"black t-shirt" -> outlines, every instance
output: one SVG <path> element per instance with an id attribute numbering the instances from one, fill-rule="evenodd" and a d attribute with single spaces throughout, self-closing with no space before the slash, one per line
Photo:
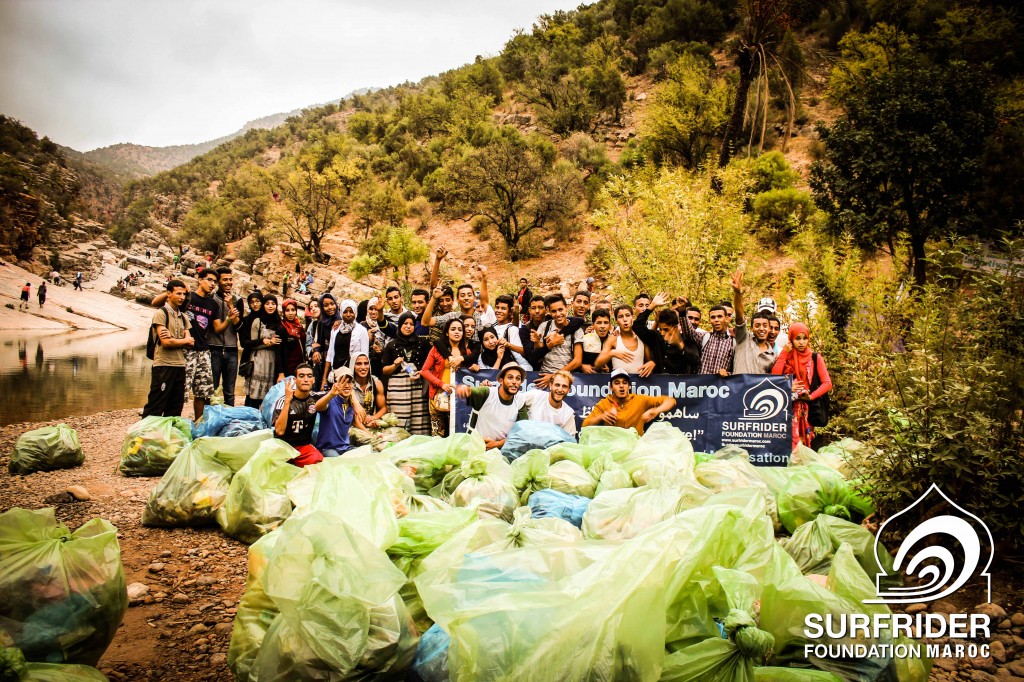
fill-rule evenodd
<path id="1" fill-rule="evenodd" d="M 311 394 L 303 399 L 293 397 L 289 407 L 288 420 L 284 435 L 278 437 L 294 447 L 299 447 L 311 444 L 316 417 L 315 405 L 317 401 L 323 394 Z M 284 405 L 285 398 L 283 395 L 275 404 L 274 408 L 272 425 L 274 427 Z"/>
<path id="2" fill-rule="evenodd" d="M 195 292 L 190 292 L 183 311 L 189 318 L 192 324 L 191 333 L 196 343 L 191 350 L 200 351 L 210 350 L 209 338 L 213 333 L 212 328 L 214 319 L 220 319 L 218 315 L 220 307 L 214 296 L 204 297 Z"/>

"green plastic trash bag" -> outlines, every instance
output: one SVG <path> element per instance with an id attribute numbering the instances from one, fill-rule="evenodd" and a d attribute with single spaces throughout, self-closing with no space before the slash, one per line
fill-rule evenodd
<path id="1" fill-rule="evenodd" d="M 29 510 L 14 508 L 0 515 L 0 630 L 7 631 L 28 660 L 35 662 L 96 664 L 113 638 L 127 607 L 126 584 L 115 527 L 103 519 L 92 519 L 73 532 L 55 520 L 54 509 Z"/>
<path id="2" fill-rule="evenodd" d="M 547 517 L 533 518 L 529 507 L 520 507 L 514 511 L 513 521 L 508 530 L 505 543 L 502 549 L 511 549 L 520 547 L 560 543 L 569 543 L 582 541 L 581 531 L 569 522 L 559 518 Z"/>
<path id="3" fill-rule="evenodd" d="M 597 481 L 593 478 L 583 466 L 571 461 L 564 460 L 551 465 L 547 471 L 551 489 L 567 494 L 576 495 L 593 498 L 595 494 Z"/>
<path id="4" fill-rule="evenodd" d="M 588 426 L 581 429 L 579 437 L 579 444 L 584 447 L 594 452 L 594 458 L 600 454 L 609 454 L 615 461 L 620 461 L 633 451 L 639 439 L 635 430 L 609 426 Z M 578 462 L 584 466 L 589 466 L 590 462 Z"/>
<path id="5" fill-rule="evenodd" d="M 780 521 L 787 530 L 792 533 L 801 525 L 811 521 L 821 513 L 857 522 L 870 515 L 874 510 L 870 500 L 856 493 L 837 471 L 820 465 L 810 465 L 801 467 L 794 467 L 789 480 L 777 499 Z"/>
<path id="6" fill-rule="evenodd" d="M 464 434 L 458 433 L 442 439 L 416 435 L 395 444 L 386 450 L 384 454 L 414 481 L 418 492 L 425 493 L 441 483 L 447 474 L 470 456 L 484 453 L 485 447 L 483 439 L 477 434 Z"/>
<path id="7" fill-rule="evenodd" d="M 576 443 L 575 438 L 559 426 L 552 423 L 530 420 L 516 421 L 508 434 L 501 450 L 502 455 L 511 462 L 530 451 L 537 449 L 542 450 L 560 443 Z"/>
<path id="8" fill-rule="evenodd" d="M 461 530 L 477 521 L 478 517 L 475 508 L 450 508 L 444 511 L 437 511 L 408 515 L 398 521 L 399 531 L 397 538 L 386 551 L 398 568 L 408 575 L 413 562 L 428 555 Z"/>
<path id="9" fill-rule="evenodd" d="M 263 589 L 263 577 L 272 552 L 280 535 L 280 529 L 263 536 L 248 548 L 248 571 L 245 591 L 237 606 L 227 658 L 228 665 L 237 680 L 247 680 L 264 637 L 279 612 Z"/>
<path id="10" fill-rule="evenodd" d="M 544 679 L 574 681 L 657 680 L 664 654 L 664 586 L 667 576 L 661 557 L 664 549 L 647 544 L 636 546 L 583 542 L 524 548 L 490 554 L 469 554 L 456 564 L 423 573 L 416 581 L 429 615 L 452 636 L 448 657 L 452 680 L 529 680 Z"/>
<path id="11" fill-rule="evenodd" d="M 393 490 L 377 462 L 372 459 L 344 457 L 330 458 L 319 464 L 313 492 L 308 504 L 295 507 L 292 516 L 298 517 L 326 512 L 343 519 L 347 524 L 380 549 L 386 549 L 398 538 L 399 530 L 394 501 L 400 503 L 404 495 L 399 491 Z M 390 463 L 384 462 L 390 468 L 401 475 Z"/>
<path id="12" fill-rule="evenodd" d="M 4 682 L 107 682 L 107 677 L 93 667 L 85 665 L 28 662 L 21 651 L 15 647 L 6 634 L 0 630 L 0 679 Z"/>
<path id="13" fill-rule="evenodd" d="M 863 526 L 829 515 L 821 514 L 811 522 L 800 525 L 790 538 L 781 540 L 782 544 L 804 574 L 815 574 L 824 575 L 829 572 L 835 555 L 840 546 L 845 543 L 849 546 L 864 570 L 873 577 L 878 571 L 878 564 L 875 557 L 875 536 Z M 882 583 L 887 586 L 899 586 L 899 572 L 893 569 L 893 558 L 883 547 L 877 557 L 882 563 L 887 577 Z"/>
<path id="14" fill-rule="evenodd" d="M 443 511 L 451 508 L 450 505 L 442 500 L 426 495 L 414 494 L 406 497 L 404 501 L 407 515 L 419 514 L 428 512 Z"/>
<path id="15" fill-rule="evenodd" d="M 665 422 L 656 422 L 650 426 L 636 444 L 632 451 L 621 460 L 623 466 L 631 475 L 636 486 L 647 485 L 652 475 L 662 475 L 667 470 L 673 471 L 688 479 L 692 479 L 695 465 L 694 451 L 688 438 L 677 428 Z"/>
<path id="16" fill-rule="evenodd" d="M 226 498 L 234 474 L 256 451 L 262 443 L 273 436 L 269 428 L 237 437 L 201 437 L 193 441 L 182 450 L 149 495 L 142 519 L 144 525 L 170 527 L 215 524 L 215 514 Z"/>
<path id="17" fill-rule="evenodd" d="M 595 495 L 608 490 L 634 487 L 633 479 L 623 466 L 613 460 L 610 455 L 601 455 L 593 461 L 587 471 L 596 482 Z"/>
<path id="18" fill-rule="evenodd" d="M 387 555 L 341 519 L 327 512 L 288 519 L 281 528 L 262 580 L 264 591 L 280 612 L 263 639 L 253 667 L 259 680 L 350 679 L 377 674 L 395 676 L 411 664 L 419 637 L 411 618 L 397 593 L 406 580 L 404 574 L 392 564 Z"/>
<path id="19" fill-rule="evenodd" d="M 510 521 L 514 510 L 518 505 L 519 495 L 512 483 L 511 466 L 495 451 L 472 455 L 464 461 L 458 470 L 451 472 L 441 484 L 441 491 L 449 489 L 452 484 L 458 481 L 450 495 L 451 505 L 458 507 L 478 506 L 480 513 Z"/>
<path id="20" fill-rule="evenodd" d="M 586 539 L 626 539 L 634 537 L 646 529 L 674 516 L 684 510 L 702 505 L 711 493 L 695 483 L 682 481 L 671 485 L 650 485 L 634 488 L 610 490 L 595 497 L 584 515 L 582 530 Z"/>
<path id="21" fill-rule="evenodd" d="M 297 451 L 282 440 L 270 439 L 262 443 L 252 457 L 232 478 L 225 501 L 216 512 L 217 523 L 229 536 L 250 544 L 263 535 L 275 529 L 291 514 L 292 504 L 287 495 L 287 485 L 301 470 L 287 461 L 297 456 Z"/>
<path id="22" fill-rule="evenodd" d="M 661 679 L 666 682 L 754 682 L 754 665 L 762 665 L 772 652 L 774 636 L 758 628 L 755 613 L 755 603 L 760 598 L 761 588 L 755 577 L 745 572 L 716 566 L 710 570 L 724 596 L 723 606 L 729 610 L 723 619 L 725 638 L 714 636 L 678 650 L 666 657 Z"/>
<path id="23" fill-rule="evenodd" d="M 561 443 L 545 449 L 545 453 L 548 455 L 550 463 L 554 463 L 565 460 L 572 461 L 586 468 L 588 468 L 601 453 L 596 447 L 586 446 L 573 442 L 571 443 Z"/>
<path id="24" fill-rule="evenodd" d="M 62 423 L 55 426 L 44 427 L 26 432 L 17 439 L 8 467 L 9 473 L 13 475 L 24 475 L 39 471 L 49 471 L 74 467 L 82 464 L 85 459 L 76 431 Z"/>
<path id="25" fill-rule="evenodd" d="M 425 631 L 432 623 L 424 609 L 413 580 L 419 572 L 422 561 L 439 547 L 462 530 L 478 522 L 478 516 L 475 508 L 450 508 L 446 510 L 409 515 L 399 520 L 399 537 L 388 549 L 388 554 L 396 565 L 407 577 L 407 581 L 400 590 L 399 594 L 405 603 L 419 631 Z"/>
<path id="26" fill-rule="evenodd" d="M 788 580 L 764 582 L 761 605 L 760 620 L 761 627 L 775 636 L 775 654 L 772 663 L 783 667 L 789 666 L 810 667 L 832 673 L 846 680 L 867 681 L 877 680 L 889 668 L 891 661 L 888 657 L 859 657 L 855 656 L 832 658 L 819 656 L 812 650 L 809 655 L 804 647 L 820 644 L 839 647 L 838 651 L 858 645 L 892 645 L 891 635 L 887 630 L 879 632 L 880 637 L 852 637 L 812 639 L 805 637 L 805 623 L 808 615 L 813 614 L 819 617 L 838 619 L 843 614 L 867 613 L 864 604 L 837 594 L 806 578 L 802 576 Z"/>
<path id="27" fill-rule="evenodd" d="M 855 556 L 854 548 L 844 542 L 837 550 L 827 580 L 826 587 L 835 594 L 860 604 L 864 612 L 871 614 L 890 614 L 891 610 L 886 604 L 865 603 L 876 598 L 876 587 L 871 575 L 878 569 L 873 567 L 872 572 L 866 572 L 859 557 Z M 927 682 L 932 666 L 932 659 L 923 656 L 894 657 L 882 679 L 894 682 Z M 895 644 L 918 645 L 922 654 L 925 650 L 923 643 L 901 636 L 895 640 Z"/>
<path id="28" fill-rule="evenodd" d="M 876 449 L 852 438 L 844 438 L 838 441 L 826 445 L 815 451 L 802 445 L 795 450 L 791 459 L 791 463 L 805 465 L 816 464 L 831 467 L 848 479 L 853 478 L 862 465 L 870 458 L 876 454 Z"/>
<path id="29" fill-rule="evenodd" d="M 778 513 L 776 497 L 757 472 L 758 467 L 751 465 L 745 451 L 740 450 L 736 455 L 725 459 L 720 458 L 698 465 L 695 469 L 695 475 L 698 482 L 714 493 L 719 493 L 729 490 L 755 488 L 762 490 L 767 508 L 767 513 L 772 519 L 776 529 L 782 529 Z"/>
<path id="30" fill-rule="evenodd" d="M 119 471 L 126 476 L 162 476 L 178 454 L 191 440 L 192 425 L 189 420 L 179 417 L 148 416 L 129 428 L 122 447 Z"/>
<path id="31" fill-rule="evenodd" d="M 551 479 L 548 473 L 550 467 L 549 456 L 544 450 L 533 450 L 513 460 L 511 467 L 513 484 L 519 493 L 519 504 L 527 504 L 532 493 L 536 491 L 551 488 Z"/>

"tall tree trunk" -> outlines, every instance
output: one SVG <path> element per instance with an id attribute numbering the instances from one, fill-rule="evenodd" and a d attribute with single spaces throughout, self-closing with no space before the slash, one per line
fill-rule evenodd
<path id="1" fill-rule="evenodd" d="M 925 248 L 926 242 L 926 237 L 915 232 L 911 234 L 911 244 L 913 263 L 913 275 L 915 286 L 919 288 L 924 286 L 926 282 L 926 252 Z"/>
<path id="2" fill-rule="evenodd" d="M 754 61 L 752 53 L 745 47 L 741 47 L 737 59 L 737 63 L 739 67 L 740 78 L 731 113 L 724 135 L 718 163 L 720 168 L 727 165 L 734 151 L 734 142 L 741 130 L 750 87 L 754 79 Z"/>

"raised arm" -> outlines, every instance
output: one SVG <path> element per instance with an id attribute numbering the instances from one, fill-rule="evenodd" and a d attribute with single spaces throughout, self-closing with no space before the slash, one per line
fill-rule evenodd
<path id="1" fill-rule="evenodd" d="M 431 297 L 423 311 L 421 324 L 425 327 L 432 327 L 434 324 L 434 310 L 436 303 L 440 298 L 443 290 L 437 286 L 433 286 Z"/>
<path id="2" fill-rule="evenodd" d="M 483 265 L 478 265 L 477 268 L 480 274 L 480 292 L 483 310 L 484 308 L 485 312 L 489 304 L 489 295 L 487 275 L 488 271 L 487 267 Z"/>
<path id="3" fill-rule="evenodd" d="M 439 246 L 435 251 L 435 258 L 432 267 L 429 287 L 432 290 L 438 286 L 440 263 L 446 256 L 448 252 L 443 246 Z"/>
<path id="4" fill-rule="evenodd" d="M 733 291 L 733 301 L 735 325 L 738 326 L 745 324 L 743 308 L 743 294 L 742 290 L 743 276 L 743 270 L 737 269 L 733 274 L 731 278 L 731 283 Z"/>

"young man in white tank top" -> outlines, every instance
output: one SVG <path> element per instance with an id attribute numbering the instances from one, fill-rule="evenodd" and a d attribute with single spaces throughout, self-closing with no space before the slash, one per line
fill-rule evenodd
<path id="1" fill-rule="evenodd" d="M 461 384 L 455 388 L 456 395 L 467 402 L 473 410 L 468 431 L 479 433 L 483 438 L 487 449 L 503 447 L 507 436 L 516 421 L 528 418 L 527 398 L 521 387 L 526 378 L 526 372 L 515 363 L 508 363 L 502 367 L 498 374 L 496 387 L 482 386 L 474 388 Z"/>
<path id="2" fill-rule="evenodd" d="M 620 369 L 632 374 L 647 378 L 653 372 L 655 365 L 651 355 L 651 351 L 640 339 L 632 329 L 633 319 L 633 311 L 630 305 L 621 305 L 615 308 L 614 315 L 618 325 L 618 329 L 609 334 L 601 353 L 595 362 L 595 367 L 603 367 L 610 363 L 613 370 Z"/>

